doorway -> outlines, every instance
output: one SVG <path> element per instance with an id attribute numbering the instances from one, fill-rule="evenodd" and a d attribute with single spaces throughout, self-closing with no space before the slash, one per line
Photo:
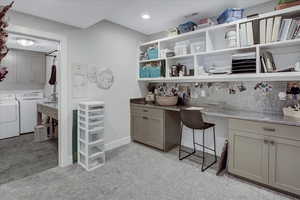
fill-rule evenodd
<path id="1" fill-rule="evenodd" d="M 54 92 L 58 93 L 57 98 L 57 121 L 51 119 L 47 125 L 51 124 L 51 133 L 47 130 L 49 134 L 56 134 L 57 140 L 49 142 L 34 143 L 35 137 L 34 133 L 23 134 L 19 137 L 10 138 L 7 144 L 9 147 L 9 144 L 14 145 L 23 144 L 27 142 L 28 144 L 24 150 L 26 152 L 31 144 L 32 150 L 36 153 L 40 151 L 39 157 L 43 159 L 43 151 L 48 153 L 48 158 L 52 159 L 56 148 L 56 165 L 63 167 L 72 164 L 72 155 L 71 146 L 72 137 L 68 130 L 70 130 L 71 124 L 68 116 L 71 110 L 71 106 L 68 104 L 69 100 L 68 89 L 68 82 L 69 80 L 67 64 L 67 39 L 63 36 L 55 34 L 27 28 L 19 26 L 15 26 L 11 25 L 8 29 L 9 35 L 20 36 L 36 41 L 46 41 L 53 44 L 57 44 L 57 48 L 42 50 L 43 46 L 40 46 L 40 52 L 36 51 L 33 49 L 13 49 L 16 51 L 30 51 L 37 58 L 36 54 L 43 53 L 47 64 L 53 65 L 57 65 L 57 77 L 59 84 L 54 91 L 53 87 L 46 88 L 46 86 L 43 91 L 55 99 Z M 26 173 L 17 176 L 16 173 L 12 173 L 17 177 L 26 176 L 36 172 L 40 172 L 40 169 L 47 169 L 47 167 L 53 165 L 53 161 L 49 160 L 49 162 L 43 163 L 43 167 L 39 168 L 35 166 L 28 166 L 31 169 Z M 51 76 L 51 70 L 48 69 L 48 75 L 45 71 L 45 83 L 49 82 L 49 72 Z M 47 121 L 47 116 L 43 115 L 42 119 Z M 53 99 L 51 99 L 45 103 L 53 103 Z M 20 156 L 15 150 L 16 156 Z M 33 114 L 37 117 L 37 112 Z M 12 170 L 8 167 L 7 171 Z M 34 79 L 34 83 L 38 81 Z M 58 60 L 59 64 L 56 64 Z M 35 167 L 38 170 L 34 170 Z M 66 123 L 59 123 L 64 122 Z"/>

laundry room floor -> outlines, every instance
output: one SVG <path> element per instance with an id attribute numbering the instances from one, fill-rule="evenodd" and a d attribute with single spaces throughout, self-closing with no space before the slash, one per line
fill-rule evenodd
<path id="1" fill-rule="evenodd" d="M 43 142 L 34 142 L 34 134 L 26 134 L 18 137 L 7 139 L 0 140 L 0 184 L 2 184 L 29 176 L 46 170 L 58 166 L 58 145 L 57 140 L 51 140 Z"/>

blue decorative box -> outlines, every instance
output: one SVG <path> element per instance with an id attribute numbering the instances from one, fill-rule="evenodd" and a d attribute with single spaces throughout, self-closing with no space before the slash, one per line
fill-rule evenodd
<path id="1" fill-rule="evenodd" d="M 150 67 L 142 66 L 140 68 L 140 78 L 149 78 L 150 77 L 150 73 L 148 72 L 150 72 L 148 68 Z"/>
<path id="2" fill-rule="evenodd" d="M 147 50 L 148 58 L 150 60 L 159 58 L 158 57 L 158 48 L 151 48 Z"/>
<path id="3" fill-rule="evenodd" d="M 159 66 L 153 66 L 148 68 L 150 68 L 150 77 L 153 78 L 157 78 L 161 77 L 161 67 Z"/>
<path id="4" fill-rule="evenodd" d="M 219 16 L 217 20 L 219 24 L 227 23 L 230 22 L 238 20 L 243 18 L 244 9 L 234 8 L 229 8 L 227 9 Z"/>

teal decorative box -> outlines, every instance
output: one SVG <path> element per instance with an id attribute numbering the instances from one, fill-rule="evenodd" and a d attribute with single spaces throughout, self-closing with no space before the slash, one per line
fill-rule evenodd
<path id="1" fill-rule="evenodd" d="M 159 66 L 154 66 L 150 67 L 150 77 L 153 78 L 157 78 L 161 77 L 161 67 Z"/>
<path id="2" fill-rule="evenodd" d="M 140 68 L 140 78 L 149 78 L 150 76 L 149 69 L 148 68 L 150 67 L 142 66 Z"/>
<path id="3" fill-rule="evenodd" d="M 151 48 L 147 50 L 148 58 L 150 60 L 159 58 L 158 57 L 158 48 Z"/>

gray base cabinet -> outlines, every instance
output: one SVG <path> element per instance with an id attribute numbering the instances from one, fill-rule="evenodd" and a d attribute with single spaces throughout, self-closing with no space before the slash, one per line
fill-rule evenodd
<path id="1" fill-rule="evenodd" d="M 229 120 L 229 140 L 230 144 L 229 149 L 229 172 L 236 175 L 247 178 L 254 181 L 268 185 L 275 188 L 299 195 L 300 195 L 300 175 L 299 171 L 300 167 L 300 127 L 255 122 L 243 120 Z"/>
<path id="2" fill-rule="evenodd" d="M 164 151 L 168 151 L 178 144 L 179 137 L 180 123 L 179 113 L 174 111 L 167 111 L 159 109 L 150 108 L 144 107 L 146 106 L 131 105 L 131 136 L 133 141 L 139 142 L 159 149 Z"/>

